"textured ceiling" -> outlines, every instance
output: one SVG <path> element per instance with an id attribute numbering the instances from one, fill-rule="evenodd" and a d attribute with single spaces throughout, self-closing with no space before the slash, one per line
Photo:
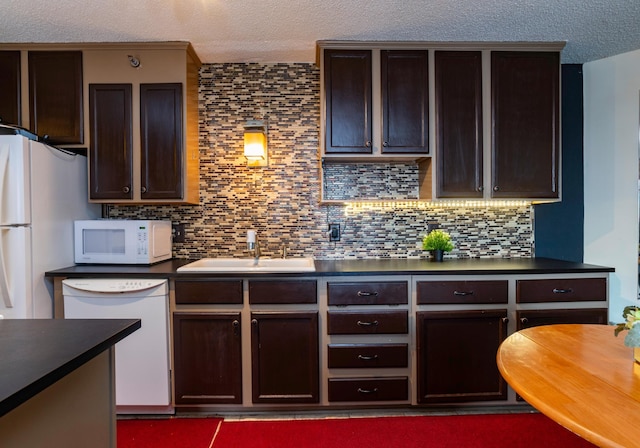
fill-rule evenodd
<path id="1" fill-rule="evenodd" d="M 567 41 L 562 57 L 563 63 L 582 63 L 622 53 L 640 48 L 640 0 L 315 0 L 55 0 L 0 0 L 0 43 L 168 41 L 190 41 L 203 62 L 311 62 L 315 60 L 315 41 L 320 40 L 489 41 Z"/>

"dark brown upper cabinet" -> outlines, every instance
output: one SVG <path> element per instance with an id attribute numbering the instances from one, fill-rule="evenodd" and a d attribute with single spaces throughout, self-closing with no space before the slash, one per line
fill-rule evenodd
<path id="1" fill-rule="evenodd" d="M 437 198 L 483 198 L 483 143 L 482 94 L 482 53 L 478 51 L 435 51 L 435 121 L 437 165 L 436 186 Z"/>
<path id="2" fill-rule="evenodd" d="M 492 138 L 492 174 L 491 197 L 496 198 L 542 198 L 555 199 L 559 198 L 559 168 L 560 138 L 559 115 L 559 81 L 560 59 L 559 52 L 536 52 L 496 51 L 491 53 L 491 116 L 493 133 Z"/>
<path id="3" fill-rule="evenodd" d="M 325 49 L 323 58 L 324 102 L 324 155 L 341 157 L 355 156 L 358 160 L 384 157 L 409 159 L 428 154 L 429 136 L 428 52 L 424 50 L 371 50 Z"/>
<path id="4" fill-rule="evenodd" d="M 47 136 L 50 143 L 55 144 L 83 144 L 83 74 L 82 51 L 30 51 L 28 55 L 29 71 L 30 130 L 42 137 Z"/>
<path id="5" fill-rule="evenodd" d="M 182 183 L 183 159 L 182 88 L 182 83 L 169 83 L 167 84 L 140 84 L 140 91 L 141 185 L 141 196 L 142 200 L 153 199 L 181 199 L 183 190 Z"/>
<path id="6" fill-rule="evenodd" d="M 0 122 L 17 125 L 22 125 L 21 114 L 21 56 L 20 51 L 0 51 Z"/>
<path id="7" fill-rule="evenodd" d="M 89 163 L 90 167 L 89 180 L 90 199 L 104 199 L 125 200 L 133 198 L 132 179 L 133 160 L 132 137 L 132 84 L 89 84 L 90 134 Z"/>
<path id="8" fill-rule="evenodd" d="M 372 150 L 372 106 L 371 102 L 372 86 L 372 52 L 368 50 L 325 50 L 324 55 L 325 122 L 325 153 L 351 153 L 370 154 Z"/>
<path id="9" fill-rule="evenodd" d="M 153 204 L 197 204 L 199 200 L 198 85 L 200 61 L 189 43 L 165 43 L 156 49 L 156 44 L 116 44 L 109 50 L 97 47 L 83 51 L 85 82 L 89 85 L 99 85 L 104 108 L 89 106 L 94 116 L 99 110 L 105 123 L 92 122 L 90 128 L 92 133 L 87 140 L 98 149 L 92 152 L 95 163 L 91 161 L 90 182 L 91 190 L 90 201 L 100 203 Z M 140 68 L 133 68 L 128 61 L 133 53 L 143 62 Z M 130 85 L 131 93 L 124 96 L 120 89 L 121 85 Z M 92 132 L 100 132 L 97 137 Z M 91 93 L 94 100 L 96 93 Z"/>
<path id="10" fill-rule="evenodd" d="M 427 51 L 419 50 L 384 50 L 380 52 L 382 108 L 382 146 L 381 150 L 382 154 L 397 153 L 428 153 L 428 131 L 429 127 L 428 112 L 429 108 L 428 79 L 428 64 Z"/>

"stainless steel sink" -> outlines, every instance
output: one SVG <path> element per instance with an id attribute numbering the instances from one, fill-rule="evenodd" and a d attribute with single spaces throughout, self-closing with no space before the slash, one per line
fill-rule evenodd
<path id="1" fill-rule="evenodd" d="M 259 258 L 257 261 L 252 258 L 204 258 L 177 268 L 177 272 L 207 272 L 246 273 L 265 272 L 276 273 L 299 272 L 315 272 L 315 266 L 313 258 L 288 258 L 284 259 L 274 258 Z"/>

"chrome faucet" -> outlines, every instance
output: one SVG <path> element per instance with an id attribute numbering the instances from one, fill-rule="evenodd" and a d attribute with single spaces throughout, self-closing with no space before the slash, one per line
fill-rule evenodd
<path id="1" fill-rule="evenodd" d="M 254 257 L 256 263 L 257 263 L 261 254 L 260 249 L 260 245 L 258 240 L 256 231 L 250 229 L 247 233 L 247 249 Z"/>

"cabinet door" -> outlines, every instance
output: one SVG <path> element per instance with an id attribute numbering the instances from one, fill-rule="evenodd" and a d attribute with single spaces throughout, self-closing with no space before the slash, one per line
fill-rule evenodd
<path id="1" fill-rule="evenodd" d="M 381 85 L 383 124 L 382 135 L 382 153 L 428 153 L 428 130 L 429 126 L 428 113 L 429 106 L 428 99 L 428 66 L 427 51 L 423 50 L 407 51 L 390 51 L 384 50 L 380 52 L 381 62 Z"/>
<path id="2" fill-rule="evenodd" d="M 141 199 L 181 199 L 183 195 L 183 149 L 182 122 L 182 84 L 178 83 L 168 84 L 140 84 L 141 144 Z"/>
<path id="3" fill-rule="evenodd" d="M 372 87 L 372 58 L 370 50 L 325 50 L 324 55 L 325 130 L 325 153 L 362 153 L 366 154 L 372 152 L 372 107 L 371 103 Z"/>
<path id="4" fill-rule="evenodd" d="M 80 144 L 84 143 L 83 134 L 83 84 L 82 51 L 33 51 L 28 53 L 29 71 L 30 115 L 30 126 L 32 131 L 40 136 L 48 136 L 48 141 L 53 144 Z"/>
<path id="5" fill-rule="evenodd" d="M 435 51 L 435 91 L 436 151 L 437 173 L 436 196 L 444 198 L 454 198 L 458 197 L 479 198 L 483 197 L 482 75 L 481 52 L 445 51 Z"/>
<path id="6" fill-rule="evenodd" d="M 558 198 L 559 141 L 559 52 L 493 52 L 491 56 L 492 122 L 493 133 L 492 156 L 492 197 L 497 198 L 526 197 L 535 198 Z"/>
<path id="7" fill-rule="evenodd" d="M 0 51 L 0 122 L 18 125 L 21 125 L 21 95 L 20 97 L 21 86 L 20 51 Z"/>
<path id="8" fill-rule="evenodd" d="M 240 313 L 174 313 L 173 323 L 174 347 L 175 405 L 190 404 L 231 404 L 242 403 L 242 386 Z"/>
<path id="9" fill-rule="evenodd" d="M 506 337 L 507 327 L 507 310 L 471 310 L 469 311 L 434 312 L 417 312 L 417 347 L 418 403 L 445 403 L 507 400 L 507 385 L 497 369 L 496 354 L 499 346 Z"/>
<path id="10" fill-rule="evenodd" d="M 252 395 L 254 403 L 319 403 L 319 355 L 318 312 L 285 312 L 279 313 L 259 312 L 251 314 L 252 324 L 251 348 L 252 352 Z"/>
<path id="11" fill-rule="evenodd" d="M 132 88 L 130 84 L 89 84 L 90 125 L 91 135 L 89 154 L 89 183 L 90 199 L 132 199 L 133 195 L 132 188 L 132 128 L 131 124 L 132 94 Z"/>

